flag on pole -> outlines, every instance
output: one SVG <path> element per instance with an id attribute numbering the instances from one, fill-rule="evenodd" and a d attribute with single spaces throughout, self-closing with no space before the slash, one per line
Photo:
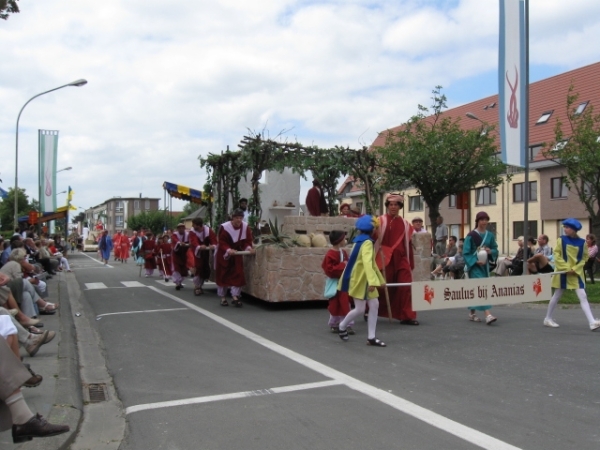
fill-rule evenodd
<path id="1" fill-rule="evenodd" d="M 67 198 L 67 202 L 68 204 L 71 200 L 72 202 L 74 192 L 69 185 L 68 189 Z"/>
<path id="2" fill-rule="evenodd" d="M 1 188 L 0 189 L 0 198 L 4 199 L 8 198 L 8 192 Z"/>
<path id="3" fill-rule="evenodd" d="M 39 130 L 39 191 L 41 212 L 54 212 L 56 209 L 56 173 L 57 155 L 58 131 Z"/>
<path id="4" fill-rule="evenodd" d="M 500 0 L 500 30 L 499 53 L 499 114 L 502 160 L 506 164 L 524 167 L 526 155 L 526 131 L 527 109 L 524 103 L 526 96 L 526 70 L 525 11 L 525 5 L 524 0 Z"/>

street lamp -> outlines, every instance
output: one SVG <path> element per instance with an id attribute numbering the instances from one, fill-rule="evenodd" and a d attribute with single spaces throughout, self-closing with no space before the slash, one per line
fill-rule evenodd
<path id="1" fill-rule="evenodd" d="M 67 190 L 56 193 L 56 195 L 64 194 L 68 192 L 66 191 Z"/>
<path id="2" fill-rule="evenodd" d="M 58 173 L 64 171 L 72 170 L 72 167 L 70 166 L 65 168 L 55 171 L 57 172 L 55 173 Z"/>
<path id="3" fill-rule="evenodd" d="M 15 158 L 15 168 L 14 209 L 14 228 L 16 229 L 18 226 L 18 141 L 19 123 L 20 117 L 24 109 L 30 102 L 36 98 L 51 92 L 61 89 L 65 87 L 73 86 L 80 87 L 88 83 L 86 79 L 80 79 L 72 82 L 38 94 L 29 99 L 23 106 L 20 111 L 17 118 L 16 127 L 16 135 Z"/>

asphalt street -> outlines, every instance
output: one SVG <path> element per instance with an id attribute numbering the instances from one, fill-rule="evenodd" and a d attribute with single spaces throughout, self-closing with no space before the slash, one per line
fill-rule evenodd
<path id="1" fill-rule="evenodd" d="M 600 445 L 600 415 L 599 354 L 600 332 L 590 332 L 583 314 L 578 308 L 557 310 L 558 330 L 542 327 L 545 306 L 527 305 L 493 308 L 498 321 L 491 326 L 467 321 L 467 310 L 449 310 L 419 314 L 420 326 L 405 326 L 379 318 L 377 336 L 389 345 L 385 349 L 366 346 L 366 322 L 355 324 L 356 333 L 346 344 L 328 330 L 325 303 L 270 304 L 245 297 L 243 308 L 220 307 L 214 286 L 209 285 L 201 297 L 194 296 L 190 278 L 181 292 L 157 276 L 147 279 L 131 261 L 127 264 L 111 261 L 107 268 L 96 261 L 93 253 L 69 256 L 81 294 L 82 311 L 98 336 L 108 372 L 121 405 L 126 428 L 120 449 L 368 449 L 598 449 Z"/>

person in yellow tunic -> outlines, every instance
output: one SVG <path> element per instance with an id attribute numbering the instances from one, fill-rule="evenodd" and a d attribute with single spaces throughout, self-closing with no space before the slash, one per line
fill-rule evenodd
<path id="1" fill-rule="evenodd" d="M 562 274 L 554 275 L 552 281 L 552 286 L 555 291 L 549 303 L 546 316 L 543 323 L 546 326 L 556 328 L 560 325 L 553 320 L 553 313 L 565 289 L 574 290 L 580 302 L 581 307 L 589 323 L 590 330 L 594 331 L 600 328 L 600 321 L 594 318 L 591 311 L 585 290 L 585 282 L 584 267 L 588 252 L 587 245 L 585 240 L 577 236 L 577 231 L 581 230 L 582 226 L 580 222 L 573 218 L 567 218 L 562 224 L 564 228 L 564 234 L 557 239 L 556 245 L 553 253 L 555 264 L 555 270 L 558 272 L 567 272 Z"/>
<path id="2" fill-rule="evenodd" d="M 344 341 L 348 341 L 349 335 L 347 328 L 351 322 L 364 314 L 368 303 L 370 313 L 368 317 L 368 334 L 367 345 L 386 347 L 385 343 L 375 337 L 379 304 L 377 286 L 385 286 L 385 279 L 375 264 L 374 242 L 371 236 L 374 230 L 378 225 L 378 220 L 369 215 L 365 215 L 357 220 L 355 226 L 359 233 L 353 241 L 354 245 L 346 266 L 338 284 L 338 290 L 342 292 L 348 292 L 349 296 L 353 297 L 355 306 L 339 324 L 339 337 Z"/>

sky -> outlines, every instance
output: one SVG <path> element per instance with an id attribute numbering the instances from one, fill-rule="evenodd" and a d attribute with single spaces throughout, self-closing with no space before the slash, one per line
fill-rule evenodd
<path id="1" fill-rule="evenodd" d="M 197 158 L 236 147 L 248 130 L 283 136 L 286 140 L 324 147 L 339 145 L 357 148 L 372 143 L 378 132 L 405 122 L 418 111 L 418 105 L 431 106 L 431 90 L 440 84 L 451 108 L 497 93 L 499 0 L 252 0 L 131 0 L 19 1 L 21 12 L 0 23 L 0 146 L 2 158 L 0 188 L 14 187 L 16 119 L 22 106 L 34 95 L 84 77 L 89 83 L 82 87 L 67 87 L 34 99 L 22 112 L 19 125 L 19 185 L 31 197 L 37 198 L 37 129 L 59 130 L 57 169 L 74 168 L 57 174 L 57 191 L 74 189 L 73 205 L 86 209 L 113 197 L 155 197 L 162 205 L 164 180 L 201 190 L 207 178 Z M 600 2 L 589 0 L 530 0 L 530 82 L 600 61 Z M 303 202 L 312 177 L 303 182 L 299 203 Z M 173 209 L 182 211 L 184 203 L 175 199 Z M 57 196 L 59 206 L 65 202 L 65 194 Z"/>

